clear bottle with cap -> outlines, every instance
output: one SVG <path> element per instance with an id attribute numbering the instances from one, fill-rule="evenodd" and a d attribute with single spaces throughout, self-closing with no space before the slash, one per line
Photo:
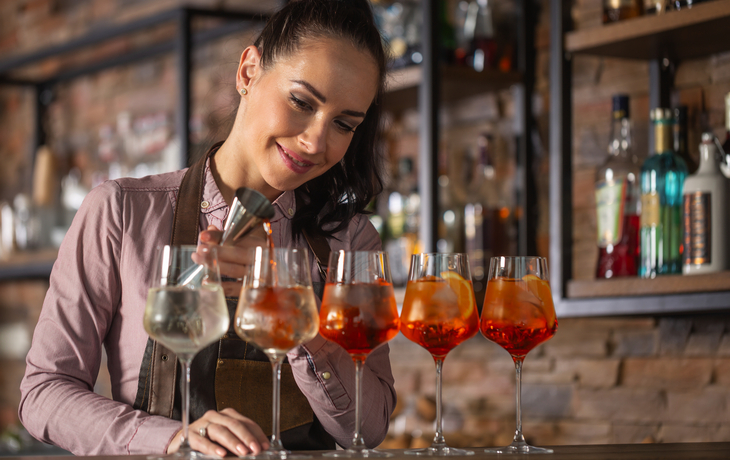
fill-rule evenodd
<path id="1" fill-rule="evenodd" d="M 646 278 L 653 278 L 659 275 L 682 273 L 682 252 L 683 236 L 682 213 L 682 193 L 684 181 L 687 175 L 687 167 L 685 161 L 674 152 L 672 145 L 672 114 L 669 109 L 657 108 L 651 111 L 651 118 L 654 125 L 654 146 L 649 156 L 642 165 L 640 178 L 641 192 L 640 241 L 640 253 L 639 276 Z"/>
<path id="2" fill-rule="evenodd" d="M 726 244 L 727 232 L 727 180 L 721 172 L 719 166 L 720 154 L 713 133 L 703 133 L 700 148 L 700 164 L 696 173 L 686 178 L 683 189 L 683 215 L 684 237 L 683 274 L 697 274 L 721 271 L 727 269 L 727 248 Z"/>
<path id="3" fill-rule="evenodd" d="M 595 191 L 597 223 L 597 243 L 599 250 L 596 272 L 596 278 L 609 278 L 625 276 L 637 276 L 638 270 L 640 196 L 638 184 L 640 172 L 639 159 L 632 150 L 631 135 L 631 124 L 629 114 L 629 97 L 624 94 L 613 95 L 611 134 L 608 147 L 608 157 L 596 173 Z"/>

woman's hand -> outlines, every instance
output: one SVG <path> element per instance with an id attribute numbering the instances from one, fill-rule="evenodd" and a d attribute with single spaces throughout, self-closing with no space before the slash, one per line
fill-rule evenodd
<path id="1" fill-rule="evenodd" d="M 231 278 L 242 279 L 246 272 L 247 266 L 251 264 L 249 253 L 249 249 L 258 246 L 268 246 L 267 238 L 262 225 L 261 228 L 253 231 L 237 241 L 235 245 L 231 246 L 221 246 L 220 243 L 223 232 L 210 224 L 208 228 L 200 233 L 200 244 L 198 250 L 204 254 L 213 246 L 217 247 L 217 251 L 220 274 Z M 241 282 L 229 282 L 222 282 L 222 284 L 226 297 L 238 297 L 241 290 Z"/>
<path id="2" fill-rule="evenodd" d="M 268 448 L 270 443 L 259 426 L 249 418 L 245 417 L 232 408 L 226 408 L 219 412 L 212 410 L 208 411 L 199 419 L 189 425 L 189 443 L 192 449 L 205 454 L 223 457 L 229 452 L 238 456 L 258 453 Z M 182 437 L 182 430 L 175 435 L 167 449 L 168 454 L 176 452 L 179 448 Z M 206 436 L 201 436 L 200 432 L 204 427 Z"/>

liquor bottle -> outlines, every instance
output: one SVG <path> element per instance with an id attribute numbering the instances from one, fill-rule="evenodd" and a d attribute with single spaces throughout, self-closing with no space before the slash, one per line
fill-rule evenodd
<path id="1" fill-rule="evenodd" d="M 698 162 L 694 159 L 690 153 L 688 145 L 688 108 L 685 104 L 674 109 L 673 142 L 674 150 L 685 162 L 689 173 L 694 173 L 698 167 Z"/>
<path id="2" fill-rule="evenodd" d="M 490 259 L 492 256 L 513 254 L 513 247 L 510 229 L 514 216 L 508 200 L 505 196 L 496 175 L 493 157 L 493 137 L 489 134 L 483 134 L 478 137 L 475 162 L 476 166 L 473 170 L 473 175 L 468 187 L 468 199 L 464 209 L 465 246 L 469 259 L 474 289 L 477 299 L 483 299 L 485 292 Z"/>
<path id="3" fill-rule="evenodd" d="M 644 14 L 644 4 L 643 0 L 603 0 L 603 23 L 605 24 L 624 20 L 640 16 Z"/>
<path id="4" fill-rule="evenodd" d="M 486 69 L 493 68 L 497 65 L 497 43 L 495 37 L 495 32 L 492 13 L 492 7 L 488 0 L 472 0 L 468 5 L 464 22 L 464 37 L 470 40 L 469 50 L 466 59 L 467 64 L 480 72 Z"/>
<path id="5" fill-rule="evenodd" d="M 651 118 L 654 124 L 655 144 L 652 153 L 641 166 L 640 260 L 639 275 L 644 278 L 653 278 L 658 275 L 681 273 L 682 235 L 682 189 L 687 170 L 685 162 L 673 151 L 671 130 L 672 118 L 670 109 L 658 108 L 651 111 Z"/>
<path id="6" fill-rule="evenodd" d="M 700 147 L 700 165 L 696 173 L 686 178 L 683 189 L 683 213 L 684 235 L 683 274 L 695 274 L 722 271 L 727 268 L 726 249 L 727 225 L 726 194 L 727 180 L 721 172 L 718 163 L 719 154 L 713 133 L 703 133 Z"/>
<path id="7" fill-rule="evenodd" d="M 613 97 L 611 133 L 608 149 L 608 157 L 596 173 L 595 195 L 596 201 L 599 256 L 596 271 L 596 278 L 609 278 L 625 276 L 634 276 L 638 275 L 640 193 L 638 185 L 640 166 L 638 158 L 633 152 L 631 142 L 631 126 L 629 112 L 629 99 L 627 95 L 620 94 Z"/>
<path id="8" fill-rule="evenodd" d="M 725 176 L 725 177 L 730 178 L 730 92 L 725 95 L 725 117 L 726 133 L 726 137 L 722 146 L 722 150 L 721 154 L 724 155 L 724 161 L 721 162 L 721 170 Z"/>

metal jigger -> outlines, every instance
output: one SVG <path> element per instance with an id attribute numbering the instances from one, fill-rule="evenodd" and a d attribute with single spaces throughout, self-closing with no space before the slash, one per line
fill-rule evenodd
<path id="1" fill-rule="evenodd" d="M 257 191 L 243 187 L 236 190 L 234 199 L 231 205 L 229 215 L 224 225 L 223 234 L 220 245 L 225 246 L 232 246 L 239 239 L 251 232 L 264 220 L 271 219 L 275 213 L 274 207 L 266 197 Z M 180 275 L 178 285 L 188 285 L 199 286 L 202 281 L 203 267 L 198 264 Z"/>

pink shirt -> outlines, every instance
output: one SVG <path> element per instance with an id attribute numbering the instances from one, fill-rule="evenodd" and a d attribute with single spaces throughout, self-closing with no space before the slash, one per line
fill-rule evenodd
<path id="1" fill-rule="evenodd" d="M 171 439 L 181 428 L 181 422 L 133 409 L 140 368 L 148 336 L 142 322 L 155 248 L 169 243 L 177 194 L 184 170 L 140 179 L 109 181 L 93 189 L 86 198 L 62 244 L 50 278 L 50 284 L 27 358 L 26 374 L 21 384 L 20 419 L 28 431 L 38 439 L 56 445 L 77 455 L 107 455 L 164 453 Z M 349 446 L 353 437 L 355 420 L 354 396 L 355 390 L 354 365 L 349 355 L 338 345 L 317 336 L 314 340 L 291 351 L 288 355 L 296 380 L 323 426 L 341 446 Z M 387 348 L 385 344 L 371 353 L 364 368 L 362 430 L 366 443 L 375 446 L 384 439 L 396 398 Z M 377 250 L 382 246 L 379 236 L 366 217 L 359 214 L 329 243 L 333 251 L 344 249 Z M 274 202 L 276 214 L 272 221 L 274 245 L 308 247 L 304 241 L 292 241 L 291 218 L 296 210 L 294 194 L 286 191 Z M 229 209 L 207 167 L 200 225 L 201 231 L 211 224 L 221 229 Z M 113 401 L 93 392 L 104 345 L 112 385 Z M 321 281 L 312 253 L 312 280 Z M 314 364 L 314 372 L 308 362 L 307 355 Z"/>

